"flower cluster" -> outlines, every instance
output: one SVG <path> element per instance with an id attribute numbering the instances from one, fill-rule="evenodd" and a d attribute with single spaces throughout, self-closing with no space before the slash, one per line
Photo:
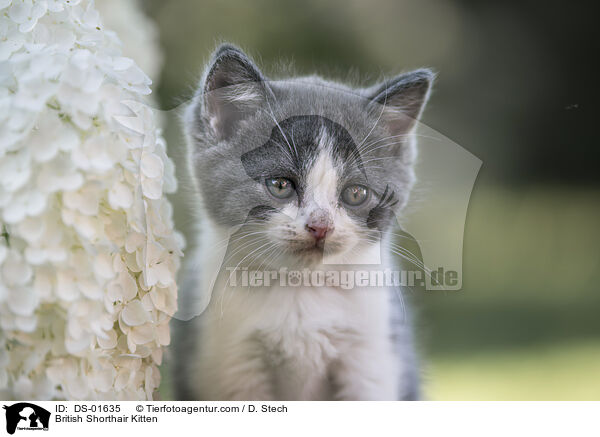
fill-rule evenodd
<path id="1" fill-rule="evenodd" d="M 156 22 L 146 15 L 143 10 L 143 0 L 95 0 L 95 5 L 100 14 L 105 25 L 115 32 L 122 43 L 123 55 L 132 59 L 155 83 L 159 77 L 161 68 L 163 64 L 163 55 L 159 41 L 159 30 Z"/>
<path id="2" fill-rule="evenodd" d="M 176 190 L 175 172 L 151 109 L 141 99 L 150 92 L 150 81 L 131 59 L 122 56 L 117 34 L 106 30 L 92 0 L 0 0 L 0 399 L 151 399 L 160 381 L 159 368 L 163 347 L 170 342 L 168 322 L 176 309 L 177 289 L 175 279 L 184 240 L 174 231 L 171 205 L 163 195 Z"/>

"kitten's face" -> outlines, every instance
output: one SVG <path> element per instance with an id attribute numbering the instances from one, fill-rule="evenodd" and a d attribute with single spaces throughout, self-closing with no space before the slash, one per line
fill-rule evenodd
<path id="1" fill-rule="evenodd" d="M 263 209 L 259 209 L 260 213 L 251 217 L 252 221 L 262 226 L 265 240 L 272 242 L 274 250 L 304 258 L 317 258 L 345 254 L 376 241 L 379 232 L 389 224 L 374 218 L 373 213 L 382 199 L 385 189 L 368 176 L 375 171 L 367 171 L 356 142 L 344 127 L 324 117 L 316 115 L 290 116 L 273 127 L 269 139 L 261 146 L 242 155 L 241 160 L 246 173 L 263 193 Z M 396 201 L 388 190 L 386 197 L 389 207 Z M 388 221 L 392 217 L 380 217 Z"/>
<path id="2" fill-rule="evenodd" d="M 202 88 L 186 116 L 194 172 L 210 219 L 219 224 L 231 227 L 244 223 L 236 241 L 242 252 L 261 261 L 289 260 L 311 264 L 329 258 L 343 262 L 378 240 L 380 236 L 393 222 L 394 216 L 406 201 L 414 178 L 412 168 L 415 152 L 411 133 L 428 91 L 431 74 L 423 70 L 368 90 L 355 90 L 313 78 L 268 83 L 246 56 L 229 45 L 216 52 Z"/>

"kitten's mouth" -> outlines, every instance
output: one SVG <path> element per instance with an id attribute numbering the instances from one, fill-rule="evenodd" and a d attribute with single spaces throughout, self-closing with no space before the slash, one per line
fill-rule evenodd
<path id="1" fill-rule="evenodd" d="M 325 251 L 324 250 L 323 246 L 313 245 L 307 246 L 293 247 L 290 248 L 290 251 L 295 254 L 299 255 L 314 254 L 321 254 Z"/>
<path id="2" fill-rule="evenodd" d="M 323 239 L 320 239 L 313 242 L 300 245 L 294 245 L 290 248 L 291 252 L 292 252 L 298 255 L 314 255 L 333 254 L 339 252 L 342 245 L 327 241 Z"/>

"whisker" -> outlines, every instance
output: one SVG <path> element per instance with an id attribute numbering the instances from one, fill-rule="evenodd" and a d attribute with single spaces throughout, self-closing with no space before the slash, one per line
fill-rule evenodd
<path id="1" fill-rule="evenodd" d="M 270 114 L 269 114 L 281 133 L 291 151 L 292 147 L 283 130 L 280 125 L 277 121 L 275 117 L 275 115 L 273 111 L 268 97 L 265 99 L 269 108 Z M 296 149 L 296 156 L 298 156 L 298 153 Z"/>
<path id="2" fill-rule="evenodd" d="M 274 244 L 273 242 L 268 242 L 264 244 L 255 249 L 242 258 L 233 269 L 230 274 L 229 279 L 231 278 L 231 274 L 235 273 L 239 267 L 243 262 L 245 260 L 250 256 L 251 256 L 259 250 L 267 246 Z M 221 308 L 221 315 L 225 314 L 224 313 L 224 306 L 226 295 L 227 286 L 227 282 L 226 282 L 222 290 L 221 305 L 220 310 Z"/>
<path id="3" fill-rule="evenodd" d="M 377 119 L 368 133 L 357 147 L 359 151 L 361 147 L 369 137 L 379 122 L 384 112 L 386 106 L 387 98 L 387 90 L 386 88 L 386 93 L 383 105 L 379 115 Z"/>

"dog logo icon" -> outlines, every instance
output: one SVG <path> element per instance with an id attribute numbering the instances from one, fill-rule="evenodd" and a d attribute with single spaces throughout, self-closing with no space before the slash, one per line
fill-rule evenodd
<path id="1" fill-rule="evenodd" d="M 6 418 L 6 429 L 9 434 L 14 434 L 16 430 L 48 430 L 51 413 L 45 409 L 34 404 L 22 402 L 8 406 L 4 406 Z"/>

